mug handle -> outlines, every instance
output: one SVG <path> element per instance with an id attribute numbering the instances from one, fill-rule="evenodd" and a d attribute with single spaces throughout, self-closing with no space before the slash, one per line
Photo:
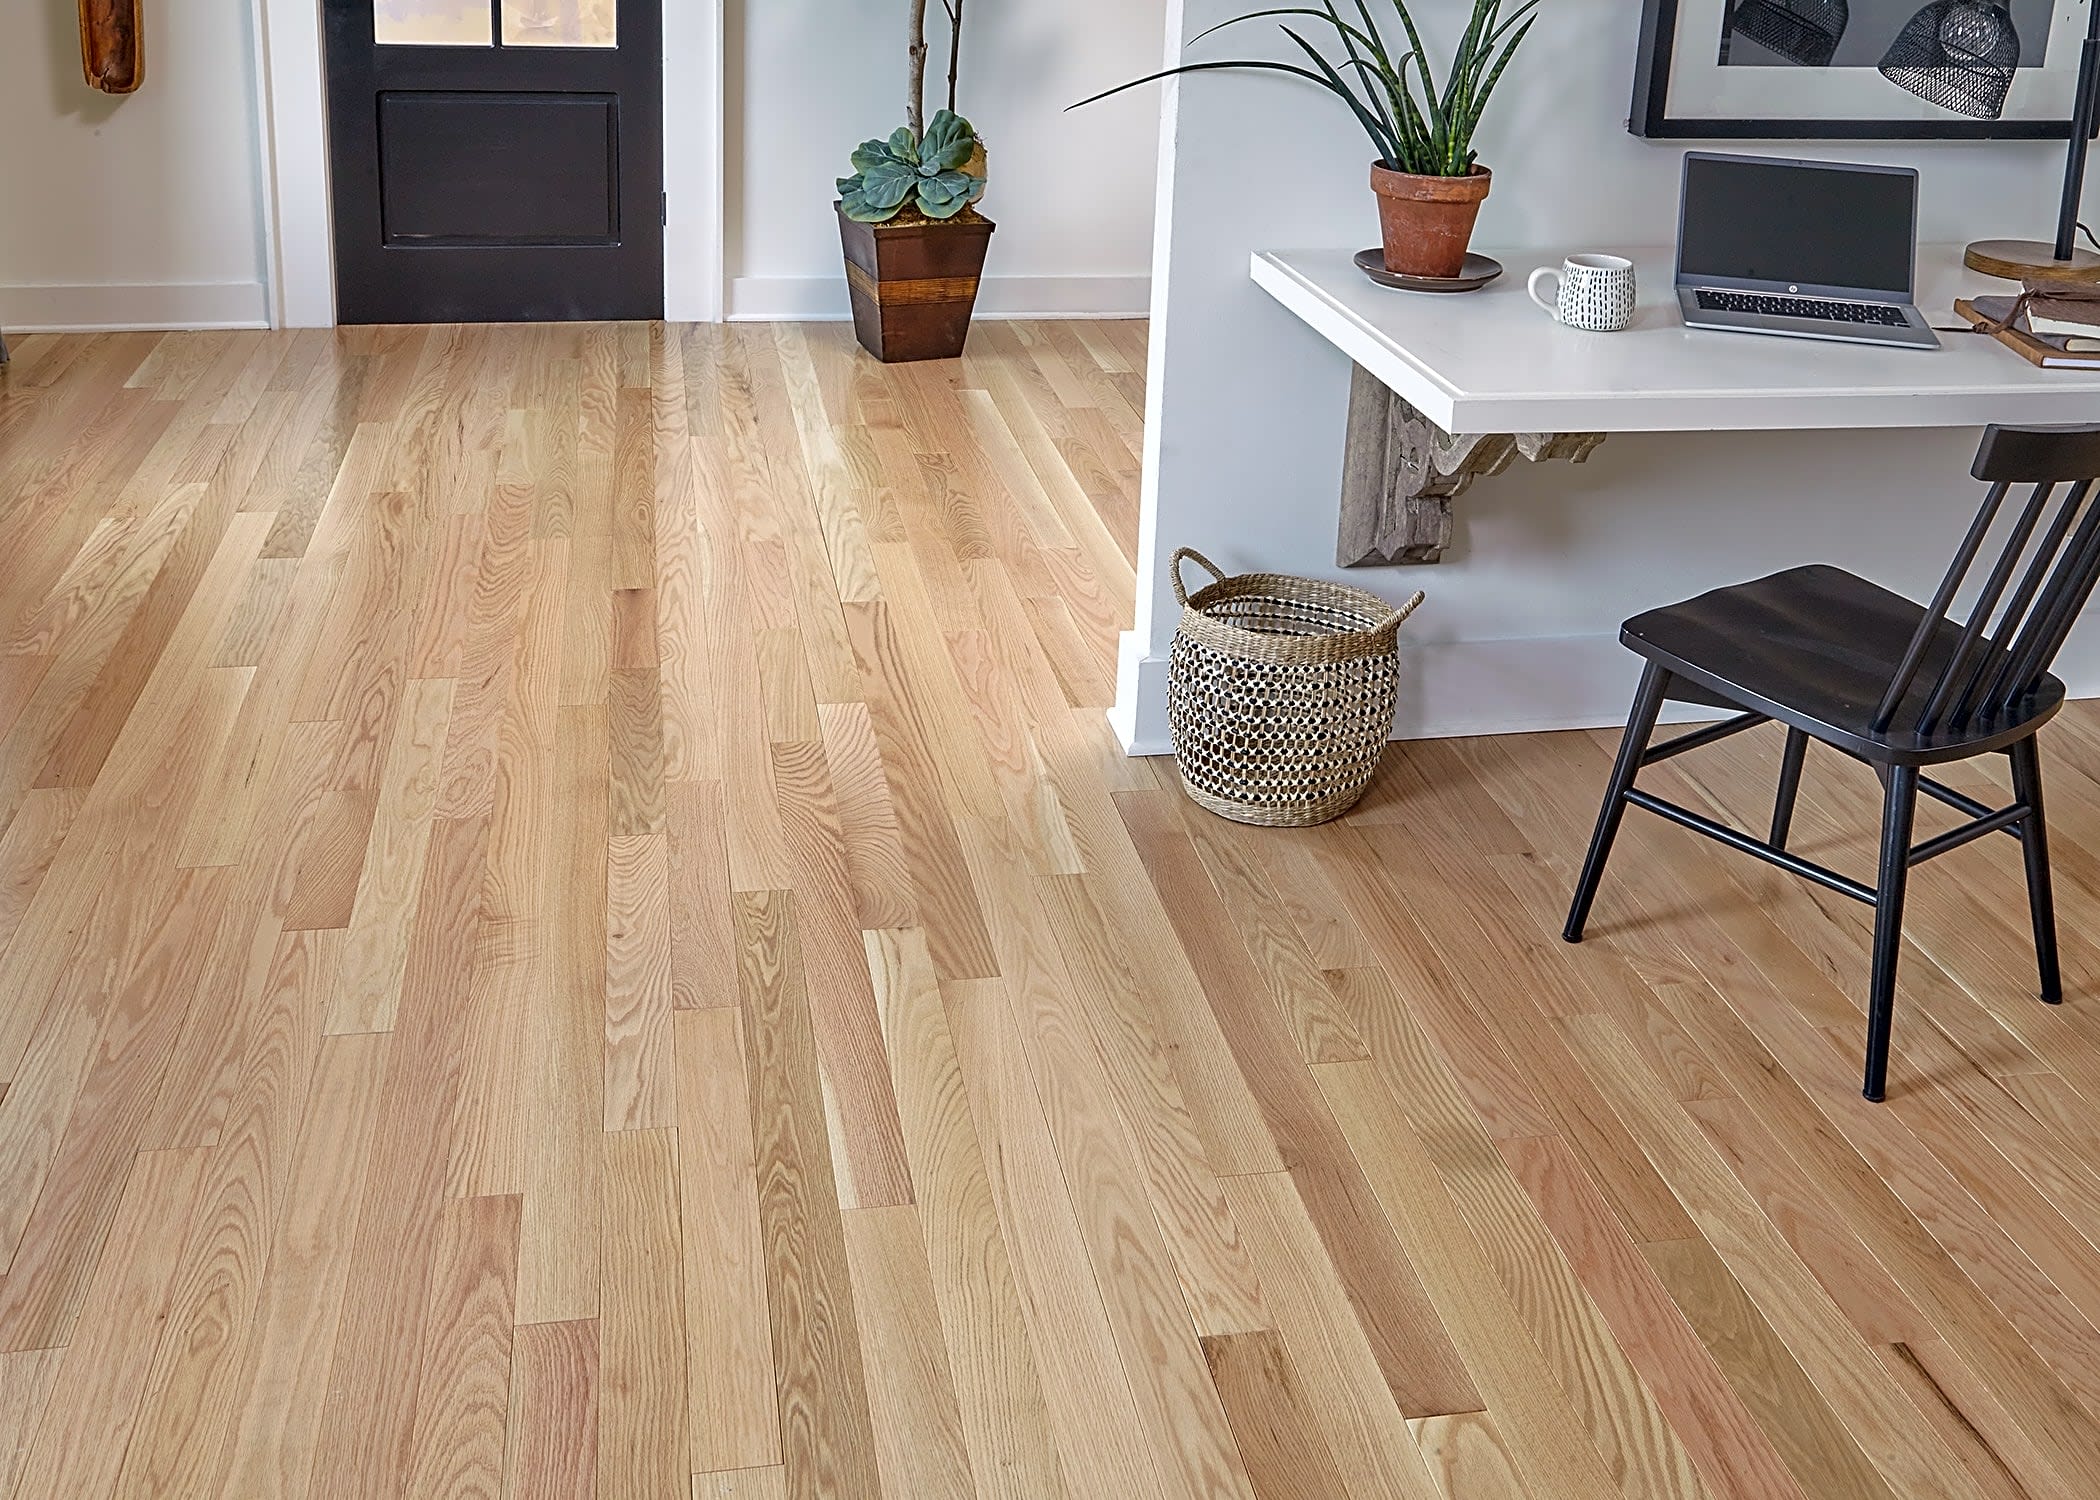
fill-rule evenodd
<path id="1" fill-rule="evenodd" d="M 1558 317 L 1557 301 L 1541 297 L 1539 289 L 1542 278 L 1553 277 L 1557 283 L 1562 274 L 1558 267 L 1547 266 L 1536 268 L 1532 273 L 1527 283 L 1527 291 L 1532 300 L 1545 311 Z"/>

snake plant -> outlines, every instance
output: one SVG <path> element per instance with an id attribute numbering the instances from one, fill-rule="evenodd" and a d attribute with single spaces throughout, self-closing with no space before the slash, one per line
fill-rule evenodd
<path id="1" fill-rule="evenodd" d="M 1169 76 L 1215 70 L 1256 70 L 1280 72 L 1306 79 L 1332 92 L 1348 106 L 1373 143 L 1379 162 L 1393 170 L 1427 176 L 1462 177 L 1475 167 L 1473 139 L 1489 99 L 1517 49 L 1532 28 L 1540 0 L 1473 0 L 1470 19 L 1441 82 L 1435 77 L 1407 0 L 1388 0 L 1399 27 L 1392 40 L 1373 15 L 1372 0 L 1350 0 L 1354 18 L 1346 18 L 1332 0 L 1319 0 L 1318 6 L 1288 6 L 1251 11 L 1207 29 L 1196 41 L 1226 28 L 1262 18 L 1308 18 L 1323 24 L 1339 47 L 1338 57 L 1322 51 L 1291 24 L 1279 27 L 1311 66 L 1271 60 L 1198 61 L 1156 72 L 1080 101 L 1083 105 Z"/>

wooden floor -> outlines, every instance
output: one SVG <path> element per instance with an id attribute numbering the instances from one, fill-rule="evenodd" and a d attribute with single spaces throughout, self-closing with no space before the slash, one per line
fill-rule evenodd
<path id="1" fill-rule="evenodd" d="M 1396 747 L 1364 806 L 1323 830 L 1258 833 L 1193 810 L 1162 766 L 1117 756 L 1101 719 L 1134 586 L 1141 326 L 983 326 L 963 364 L 877 368 L 836 328 L 541 328 L 20 339 L 0 406 L 0 1493 L 45 1496 L 1148 1500 L 1157 1497 L 2091 1500 L 2100 1470 L 2100 711 L 2076 707 L 2048 736 L 2070 1003 L 2036 1003 L 2014 841 L 1991 839 L 1915 880 L 1890 1103 L 1858 1097 L 1865 912 L 1637 815 L 1582 948 L 1553 936 L 1614 737 L 1542 736 Z M 1761 731 L 1653 773 L 1666 793 L 1755 822 L 1778 749 Z M 1871 779 L 1819 755 L 1796 823 L 1803 848 L 1855 868 L 1872 853 Z"/>

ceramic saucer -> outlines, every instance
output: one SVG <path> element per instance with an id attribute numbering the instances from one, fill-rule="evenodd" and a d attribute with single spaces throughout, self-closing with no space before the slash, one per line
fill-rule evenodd
<path id="1" fill-rule="evenodd" d="M 1375 247 L 1358 252 L 1354 258 L 1355 264 L 1373 282 L 1392 289 L 1434 293 L 1467 292 L 1481 288 L 1502 274 L 1504 268 L 1498 261 L 1478 253 L 1467 253 L 1461 275 L 1446 278 L 1422 276 L 1391 272 L 1384 267 L 1382 250 Z"/>

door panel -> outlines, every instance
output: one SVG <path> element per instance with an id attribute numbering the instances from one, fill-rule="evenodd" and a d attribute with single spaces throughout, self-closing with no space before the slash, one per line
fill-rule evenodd
<path id="1" fill-rule="evenodd" d="M 338 316 L 344 323 L 657 318 L 662 313 L 660 0 L 325 0 Z"/>
<path id="2" fill-rule="evenodd" d="M 618 180 L 618 102 L 614 95 L 569 94 L 389 92 L 378 97 L 383 238 L 387 246 L 430 244 L 615 246 L 620 232 Z M 530 196 L 513 190 L 524 179 L 536 183 Z"/>

